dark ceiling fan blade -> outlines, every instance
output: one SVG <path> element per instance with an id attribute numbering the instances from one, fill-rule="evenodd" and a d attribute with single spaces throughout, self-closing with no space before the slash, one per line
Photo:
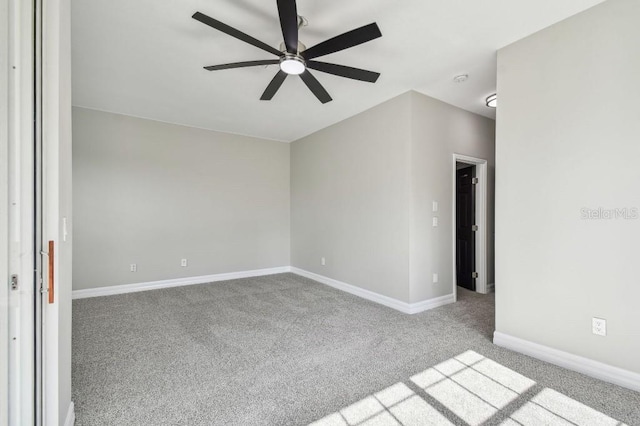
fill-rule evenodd
<path id="1" fill-rule="evenodd" d="M 370 71 L 346 66 L 316 61 L 307 61 L 307 67 L 319 71 L 331 74 L 338 76 L 352 79 L 367 82 L 374 83 L 378 80 L 380 73 Z"/>
<path id="2" fill-rule="evenodd" d="M 300 75 L 300 76 L 306 85 L 323 104 L 332 101 L 332 98 L 316 78 L 307 70 Z"/>
<path id="3" fill-rule="evenodd" d="M 340 51 L 371 41 L 382 36 L 379 28 L 376 23 L 370 24 L 342 34 L 328 40 L 312 47 L 303 52 L 302 55 L 305 59 L 311 59 Z"/>
<path id="4" fill-rule="evenodd" d="M 277 56 L 282 56 L 282 52 L 240 31 L 210 17 L 199 12 L 197 12 L 191 17 L 211 27 L 254 46 L 273 54 Z"/>
<path id="5" fill-rule="evenodd" d="M 265 65 L 271 65 L 278 64 L 281 60 L 276 59 L 274 60 L 265 60 L 251 61 L 232 63 L 204 67 L 204 69 L 211 71 L 230 69 L 258 66 Z"/>
<path id="6" fill-rule="evenodd" d="M 278 0 L 277 3 L 280 21 L 285 44 L 289 53 L 296 54 L 298 50 L 298 18 L 296 0 Z"/>
<path id="7" fill-rule="evenodd" d="M 275 76 L 270 83 L 264 92 L 260 99 L 261 100 L 271 100 L 282 85 L 288 75 L 280 70 Z"/>

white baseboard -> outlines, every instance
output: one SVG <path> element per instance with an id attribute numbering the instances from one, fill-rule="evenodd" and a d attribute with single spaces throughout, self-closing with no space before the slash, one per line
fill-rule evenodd
<path id="1" fill-rule="evenodd" d="M 270 275 L 288 272 L 292 271 L 289 266 L 280 267 L 256 270 L 192 277 L 140 283 L 77 290 L 72 291 L 72 299 L 78 299 L 121 294 L 151 290 L 174 287 L 193 285 L 244 278 Z"/>
<path id="2" fill-rule="evenodd" d="M 349 284 L 295 267 L 291 267 L 291 272 L 304 277 L 308 278 L 337 289 L 394 309 L 407 314 L 414 314 L 418 313 L 454 302 L 454 295 L 450 294 L 445 296 L 435 298 L 412 304 L 404 302 Z"/>
<path id="3" fill-rule="evenodd" d="M 640 392 L 640 374 L 616 367 L 600 362 L 529 341 L 495 331 L 493 340 L 494 344 L 559 366 L 574 371 L 636 391 Z"/>
<path id="4" fill-rule="evenodd" d="M 408 304 L 408 314 L 414 314 L 422 312 L 442 306 L 456 302 L 453 294 L 448 295 L 442 296 L 434 298 L 411 304 Z"/>
<path id="5" fill-rule="evenodd" d="M 294 267 L 286 266 L 266 269 L 193 277 L 130 284 L 95 288 L 91 289 L 73 290 L 72 299 L 78 299 L 122 294 L 167 288 L 210 283 L 220 281 L 277 274 L 281 273 L 292 272 L 349 293 L 386 306 L 407 314 L 415 314 L 454 302 L 454 295 L 451 294 L 411 304 L 404 302 L 336 280 Z"/>
<path id="6" fill-rule="evenodd" d="M 75 417 L 74 404 L 72 401 L 69 406 L 64 424 L 64 426 L 74 426 L 75 421 Z"/>

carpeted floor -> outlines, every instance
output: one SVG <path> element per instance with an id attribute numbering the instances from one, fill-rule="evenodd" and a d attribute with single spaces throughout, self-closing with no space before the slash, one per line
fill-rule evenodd
<path id="1" fill-rule="evenodd" d="M 504 424 L 561 424 L 616 424 L 640 425 L 640 394 L 494 346 L 491 342 L 494 325 L 494 295 L 481 295 L 460 289 L 458 303 L 409 316 L 290 273 L 279 275 L 73 301 L 73 397 L 78 425 L 304 425 L 320 420 L 319 424 Z"/>

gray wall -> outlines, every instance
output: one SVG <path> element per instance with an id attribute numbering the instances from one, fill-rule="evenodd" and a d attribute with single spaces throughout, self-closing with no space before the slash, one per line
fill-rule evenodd
<path id="1" fill-rule="evenodd" d="M 410 263 L 411 303 L 451 294 L 453 285 L 453 230 L 454 226 L 453 213 L 454 174 L 453 157 L 454 153 L 487 160 L 488 164 L 487 202 L 488 212 L 487 247 L 488 270 L 487 283 L 494 283 L 493 270 L 494 255 L 493 240 L 493 219 L 495 154 L 495 121 L 469 112 L 429 97 L 413 92 L 412 99 L 411 192 L 411 258 Z M 432 216 L 438 216 L 440 226 L 432 227 Z M 432 201 L 438 201 L 438 213 L 432 211 Z M 439 275 L 438 284 L 433 283 L 433 272 Z"/>
<path id="2" fill-rule="evenodd" d="M 284 266 L 290 265 L 289 144 L 186 127 L 74 107 L 73 120 L 74 215 L 75 219 L 74 264 L 74 289 L 80 289 Z M 188 268 L 179 267 L 181 258 L 188 258 Z M 138 270 L 135 274 L 128 270 L 131 263 L 137 263 Z"/>
<path id="3" fill-rule="evenodd" d="M 494 161 L 494 122 L 417 93 L 409 92 L 370 110 L 293 143 L 291 148 L 292 174 L 292 265 L 406 302 L 413 303 L 452 293 L 452 253 L 453 229 L 452 218 L 453 152 L 487 159 L 492 172 Z M 440 228 L 431 228 L 431 207 L 434 200 L 440 201 Z M 432 271 L 440 274 L 439 284 L 432 284 Z M 322 267 L 320 259 L 326 257 L 327 264 Z M 491 189 L 489 203 L 494 199 Z"/>
<path id="4" fill-rule="evenodd" d="M 640 288 L 637 269 L 640 237 L 640 219 L 581 220 L 583 208 L 640 208 L 640 169 L 637 163 L 640 156 L 640 39 L 640 3 L 636 0 L 611 0 L 505 48 L 498 55 L 497 199 L 496 212 L 497 233 L 496 238 L 496 321 L 497 331 L 640 373 Z M 602 338 L 591 333 L 591 317 L 607 319 L 608 336 Z"/>
<path id="5" fill-rule="evenodd" d="M 291 144 L 292 266 L 316 273 L 403 301 L 409 302 L 408 282 L 409 218 L 409 150 L 411 130 L 410 123 L 411 95 L 405 94 L 358 115 L 295 142 Z M 326 266 L 321 266 L 321 257 L 326 257 Z"/>

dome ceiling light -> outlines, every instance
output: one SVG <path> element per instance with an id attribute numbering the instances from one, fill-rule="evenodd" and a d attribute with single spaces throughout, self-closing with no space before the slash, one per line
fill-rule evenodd
<path id="1" fill-rule="evenodd" d="M 497 106 L 497 94 L 492 94 L 486 98 L 486 106 L 490 108 L 496 108 Z"/>

